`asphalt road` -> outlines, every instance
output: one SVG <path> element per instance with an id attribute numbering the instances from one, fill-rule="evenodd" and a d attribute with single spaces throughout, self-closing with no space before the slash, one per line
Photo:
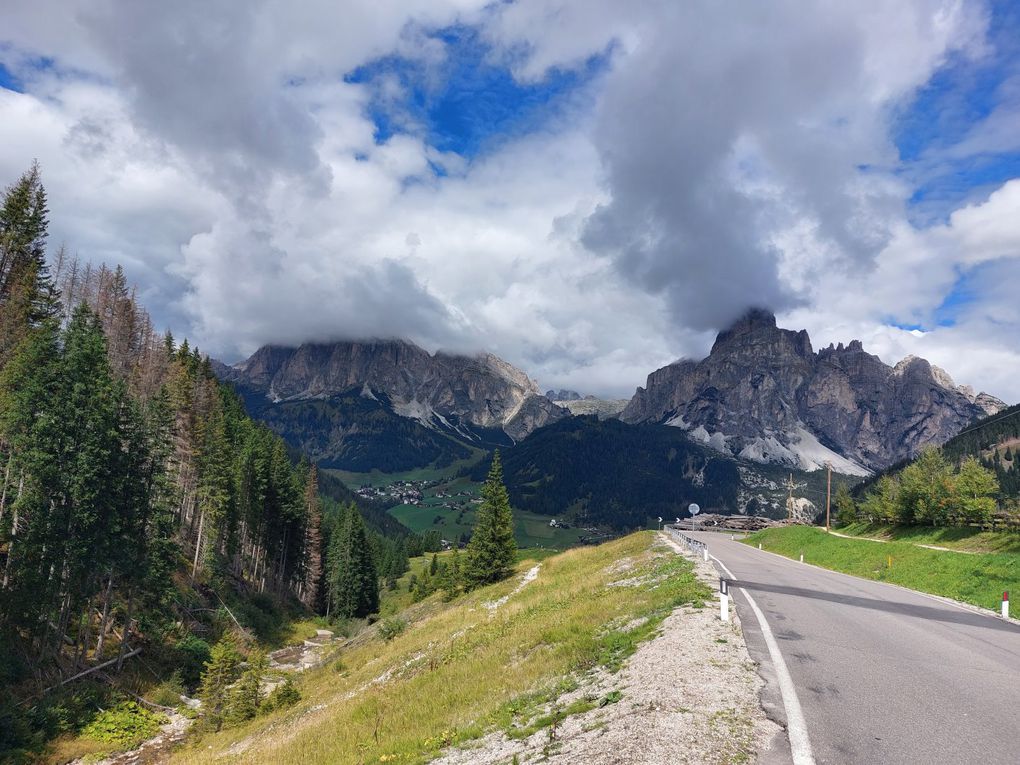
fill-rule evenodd
<path id="1" fill-rule="evenodd" d="M 1020 626 L 901 588 L 827 571 L 752 548 L 718 533 L 688 534 L 708 544 L 709 550 L 735 577 L 731 589 L 752 657 L 760 663 L 768 685 L 762 700 L 770 716 L 786 726 L 788 705 L 780 693 L 781 670 L 773 660 L 753 609 L 739 587 L 753 598 L 771 630 L 800 704 L 813 760 L 818 763 L 909 764 L 964 763 L 1020 763 Z M 790 746 L 770 759 L 790 759 Z"/>

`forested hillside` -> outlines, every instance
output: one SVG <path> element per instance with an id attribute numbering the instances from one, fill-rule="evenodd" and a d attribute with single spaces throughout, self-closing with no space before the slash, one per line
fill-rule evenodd
<path id="1" fill-rule="evenodd" d="M 366 616 L 376 604 L 380 577 L 393 580 L 406 569 L 408 552 L 420 552 L 404 528 L 373 507 L 367 510 L 375 530 L 366 529 L 346 487 L 329 477 L 322 497 L 315 467 L 292 460 L 283 440 L 246 415 L 240 398 L 213 375 L 208 359 L 185 342 L 157 332 L 120 269 L 95 268 L 59 252 L 50 265 L 46 257 L 47 203 L 38 168 L 34 166 L 5 193 L 0 214 L 0 683 L 24 698 L 105 661 L 110 673 L 145 646 L 165 658 L 167 646 L 202 643 L 223 630 L 214 613 L 229 601 L 231 626 L 258 633 L 260 613 L 279 608 L 323 612 L 352 600 L 343 583 L 357 581 L 356 609 L 342 616 Z M 37 743 L 52 719 L 32 719 L 45 730 L 27 730 L 23 716 L 36 707 L 14 709 L 9 689 L 0 703 L 0 750 Z M 245 598 L 261 598 L 257 607 L 246 606 Z"/>
<path id="2" fill-rule="evenodd" d="M 691 442 L 681 429 L 655 425 L 629 425 L 615 419 L 600 420 L 593 416 L 569 418 L 540 429 L 520 443 L 503 452 L 506 481 L 514 507 L 586 524 L 603 525 L 619 530 L 641 528 L 654 516 L 672 517 L 683 513 L 692 501 L 709 510 L 727 513 L 737 512 L 741 478 L 735 463 Z M 490 464 L 485 459 L 472 469 L 472 477 L 479 481 Z"/>
<path id="3" fill-rule="evenodd" d="M 840 519 L 845 522 L 862 521 L 943 526 L 971 524 L 988 525 L 1003 524 L 1014 526 L 1020 524 L 1020 460 L 1017 455 L 1020 444 L 1020 406 L 1014 406 L 983 419 L 968 427 L 941 447 L 925 449 L 915 460 L 895 465 L 856 487 L 852 495 L 848 493 L 836 497 Z"/>
<path id="4" fill-rule="evenodd" d="M 326 398 L 273 402 L 261 391 L 252 389 L 242 383 L 235 383 L 251 415 L 264 422 L 290 444 L 317 461 L 322 467 L 366 472 L 377 469 L 383 472 L 396 472 L 426 465 L 441 467 L 471 456 L 470 449 L 448 433 L 426 427 L 420 421 L 398 415 L 394 412 L 387 396 L 380 392 L 367 397 L 357 388 Z M 508 443 L 509 439 L 500 432 L 492 432 L 493 436 L 503 436 L 497 443 Z"/>
<path id="5" fill-rule="evenodd" d="M 1003 499 L 1020 499 L 1020 405 L 1016 405 L 976 423 L 943 445 L 943 451 L 949 460 L 958 461 L 967 456 L 976 456 L 986 468 L 995 471 Z"/>

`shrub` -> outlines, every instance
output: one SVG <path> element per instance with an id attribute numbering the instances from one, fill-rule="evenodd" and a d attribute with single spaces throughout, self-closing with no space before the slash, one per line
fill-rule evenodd
<path id="1" fill-rule="evenodd" d="M 130 748 L 155 735 L 159 732 L 160 725 L 167 721 L 165 716 L 150 711 L 131 701 L 124 701 L 110 709 L 101 711 L 82 731 L 82 737 L 124 748 Z"/>
<path id="2" fill-rule="evenodd" d="M 169 678 L 158 685 L 152 693 L 151 700 L 156 704 L 167 707 L 176 707 L 180 705 L 181 701 L 181 696 L 186 694 L 186 690 L 180 669 L 175 669 Z"/>
<path id="3" fill-rule="evenodd" d="M 301 697 L 299 692 L 291 678 L 287 677 L 281 685 L 274 689 L 260 707 L 260 713 L 267 713 L 276 709 L 283 709 L 291 706 L 299 701 Z"/>
<path id="4" fill-rule="evenodd" d="M 190 634 L 178 641 L 174 647 L 175 663 L 180 670 L 183 682 L 188 689 L 194 689 L 198 684 L 205 664 L 209 661 L 211 649 L 209 644 L 204 640 L 194 635 Z"/>
<path id="5" fill-rule="evenodd" d="M 405 631 L 407 627 L 407 622 L 403 619 L 399 617 L 391 617 L 382 621 L 379 626 L 379 633 L 386 641 L 390 641 Z"/>

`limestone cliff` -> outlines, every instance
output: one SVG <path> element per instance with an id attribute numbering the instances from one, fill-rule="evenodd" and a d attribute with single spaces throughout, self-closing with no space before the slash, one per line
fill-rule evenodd
<path id="1" fill-rule="evenodd" d="M 864 350 L 859 340 L 814 352 L 807 332 L 778 329 L 774 315 L 754 309 L 718 337 L 708 357 L 698 362 L 683 360 L 651 373 L 620 416 L 626 423 L 657 422 L 682 427 L 698 440 L 730 454 L 759 461 L 781 463 L 810 470 L 831 462 L 836 471 L 860 475 L 911 456 L 927 444 L 941 444 L 975 419 L 1005 407 L 998 399 L 956 385 L 946 373 L 923 359 L 909 357 L 892 368 Z"/>

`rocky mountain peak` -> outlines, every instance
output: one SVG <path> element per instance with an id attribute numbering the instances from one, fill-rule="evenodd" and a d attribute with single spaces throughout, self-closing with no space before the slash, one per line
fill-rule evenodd
<path id="1" fill-rule="evenodd" d="M 547 423 L 569 414 L 542 396 L 536 383 L 525 373 L 494 354 L 460 355 L 443 352 L 433 354 L 403 339 L 373 339 L 304 344 L 296 348 L 268 346 L 259 349 L 246 361 L 221 371 L 221 376 L 275 402 L 328 399 L 355 389 L 361 396 L 383 394 L 396 414 L 419 421 L 429 427 L 458 428 L 462 426 L 501 430 L 516 440 Z"/>
<path id="2" fill-rule="evenodd" d="M 755 308 L 719 335 L 708 357 L 697 362 L 687 361 L 672 364 L 650 374 L 644 388 L 639 387 L 620 417 L 627 422 L 657 422 L 683 427 L 696 439 L 727 453 L 766 462 L 778 462 L 810 470 L 831 462 L 837 471 L 862 474 L 912 455 L 925 445 L 942 443 L 972 421 L 1003 405 L 995 399 L 955 384 L 947 373 L 919 357 L 908 357 L 892 368 L 867 352 L 859 340 L 829 346 L 814 354 L 807 332 L 779 328 L 773 314 Z"/>
<path id="3" fill-rule="evenodd" d="M 790 351 L 802 356 L 810 355 L 812 351 L 809 337 L 805 329 L 798 332 L 778 328 L 776 317 L 770 311 L 755 308 L 750 310 L 728 328 L 719 333 L 710 354 L 731 353 L 772 354 Z"/>

